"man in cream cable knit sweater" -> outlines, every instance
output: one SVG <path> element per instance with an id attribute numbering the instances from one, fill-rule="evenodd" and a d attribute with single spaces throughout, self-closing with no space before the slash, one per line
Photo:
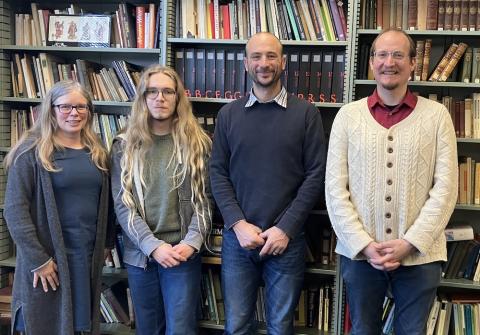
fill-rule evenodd
<path id="1" fill-rule="evenodd" d="M 456 141 L 452 120 L 446 108 L 437 102 L 414 96 L 407 88 L 410 74 L 415 67 L 415 44 L 407 34 L 400 30 L 390 29 L 381 33 L 372 44 L 370 62 L 377 84 L 376 89 L 371 96 L 349 104 L 340 109 L 333 124 L 330 137 L 326 173 L 326 196 L 329 215 L 338 239 L 336 250 L 341 255 L 341 270 L 345 284 L 353 326 L 353 335 L 381 335 L 381 321 L 382 305 L 387 289 L 391 288 L 395 303 L 395 316 L 394 327 L 396 335 L 424 335 L 429 311 L 441 276 L 441 261 L 446 261 L 446 243 L 444 231 L 456 202 L 458 181 Z"/>

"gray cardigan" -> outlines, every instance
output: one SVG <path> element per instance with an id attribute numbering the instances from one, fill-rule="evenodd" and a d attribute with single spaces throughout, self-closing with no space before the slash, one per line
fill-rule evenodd
<path id="1" fill-rule="evenodd" d="M 25 322 L 26 334 L 31 335 L 50 335 L 55 334 L 74 335 L 70 280 L 67 259 L 62 232 L 50 177 L 48 173 L 37 160 L 35 149 L 30 149 L 23 153 L 31 142 L 19 148 L 17 156 L 9 170 L 5 198 L 4 215 L 11 235 L 17 247 L 16 268 L 13 289 L 12 314 L 12 332 L 15 321 L 16 313 L 21 306 Z M 100 285 L 107 228 L 107 222 L 114 222 L 108 219 L 109 193 L 108 176 L 103 172 L 102 185 L 102 190 L 100 198 L 95 245 L 92 260 L 91 280 L 92 294 L 92 334 L 99 334 L 100 296 Z M 33 275 L 32 270 L 44 264 L 51 256 L 57 262 L 60 285 L 56 292 L 50 289 L 47 294 L 43 290 L 40 282 L 34 290 L 33 285 Z M 109 246 L 113 246 L 113 229 L 109 228 Z"/>
<path id="2" fill-rule="evenodd" d="M 134 195 L 136 204 L 138 210 L 134 217 L 133 224 L 135 232 L 130 232 L 128 228 L 128 222 L 129 210 L 122 201 L 121 174 L 121 168 L 120 163 L 123 152 L 123 147 L 124 143 L 122 139 L 118 138 L 114 140 L 111 151 L 112 156 L 111 167 L 111 184 L 116 216 L 122 228 L 124 237 L 124 262 L 130 265 L 145 268 L 147 263 L 148 258 L 155 249 L 165 242 L 154 236 L 143 215 L 141 215 L 144 203 L 142 193 L 143 191 L 138 182 L 134 185 Z M 180 218 L 182 242 L 194 247 L 197 251 L 201 249 L 204 238 L 210 230 L 211 218 L 207 213 L 203 213 L 206 217 L 207 226 L 204 230 L 200 231 L 197 217 L 191 204 L 191 200 L 190 177 L 187 175 L 178 189 L 179 205 L 179 214 Z M 208 179 L 206 185 L 206 191 L 208 199 L 212 199 Z"/>

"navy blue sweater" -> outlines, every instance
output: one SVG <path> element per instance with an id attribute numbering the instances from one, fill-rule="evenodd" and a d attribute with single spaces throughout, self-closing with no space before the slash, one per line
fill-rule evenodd
<path id="1" fill-rule="evenodd" d="M 264 104 L 256 103 L 250 107 L 245 107 L 248 96 L 235 101 L 223 107 L 218 114 L 210 163 L 210 175 L 213 194 L 224 219 L 226 229 L 230 229 L 236 221 L 243 219 L 260 227 L 263 231 L 275 225 L 286 233 L 290 238 L 294 238 L 301 230 L 308 214 L 323 192 L 324 184 L 326 146 L 320 112 L 312 105 L 289 94 L 286 110 L 274 102 Z"/>

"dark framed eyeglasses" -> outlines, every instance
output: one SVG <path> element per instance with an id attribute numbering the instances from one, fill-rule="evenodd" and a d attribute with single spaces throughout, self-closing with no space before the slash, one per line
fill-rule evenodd
<path id="1" fill-rule="evenodd" d="M 85 104 L 79 104 L 75 105 L 69 104 L 57 104 L 52 106 L 55 107 L 63 114 L 69 114 L 75 108 L 78 113 L 80 114 L 84 114 L 88 112 L 89 110 L 89 106 Z"/>
<path id="2" fill-rule="evenodd" d="M 152 100 L 157 98 L 160 92 L 161 92 L 163 97 L 166 99 L 171 99 L 175 97 L 176 96 L 176 92 L 174 89 L 170 88 L 160 88 L 162 89 L 156 88 L 147 88 L 145 91 L 144 95 L 147 99 L 151 99 Z"/>

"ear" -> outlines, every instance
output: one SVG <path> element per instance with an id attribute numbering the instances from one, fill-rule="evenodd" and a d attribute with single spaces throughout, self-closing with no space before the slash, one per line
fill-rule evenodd
<path id="1" fill-rule="evenodd" d="M 281 65 L 282 71 L 284 71 L 286 67 L 286 63 L 287 59 L 285 58 L 287 57 L 284 53 L 281 58 Z"/>

